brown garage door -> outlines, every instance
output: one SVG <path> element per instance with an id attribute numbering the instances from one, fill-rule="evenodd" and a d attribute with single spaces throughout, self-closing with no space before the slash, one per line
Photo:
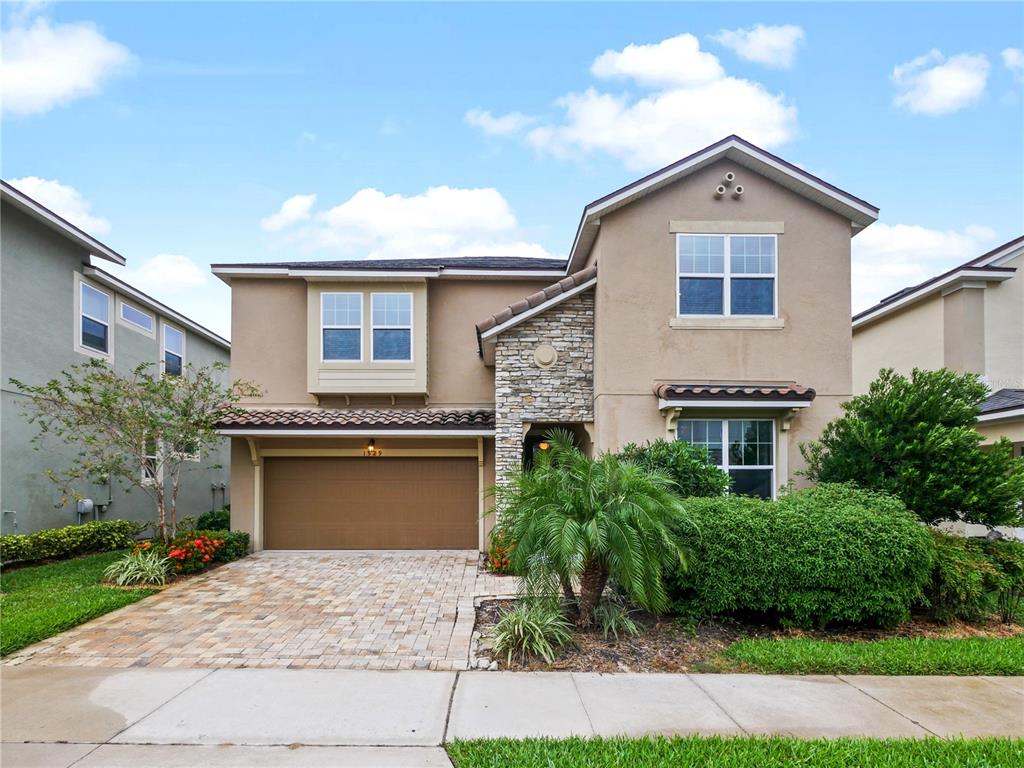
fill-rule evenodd
<path id="1" fill-rule="evenodd" d="M 268 458 L 265 462 L 264 491 L 265 548 L 272 549 L 477 549 L 478 488 L 477 461 L 471 458 L 378 458 Z"/>

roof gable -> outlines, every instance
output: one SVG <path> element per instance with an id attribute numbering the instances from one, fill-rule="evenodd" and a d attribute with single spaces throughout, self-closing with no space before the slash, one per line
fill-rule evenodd
<path id="1" fill-rule="evenodd" d="M 873 223 L 878 218 L 878 208 L 863 200 L 736 136 L 732 135 L 602 197 L 588 204 L 583 211 L 571 251 L 567 272 L 579 266 L 585 259 L 595 241 L 600 223 L 600 217 L 625 206 L 663 187 L 676 182 L 721 159 L 726 158 L 765 177 L 778 184 L 850 220 L 855 232 Z"/>

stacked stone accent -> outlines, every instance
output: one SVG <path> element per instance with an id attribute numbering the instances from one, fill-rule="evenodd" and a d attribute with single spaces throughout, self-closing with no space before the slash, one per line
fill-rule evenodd
<path id="1" fill-rule="evenodd" d="M 496 446 L 496 481 L 499 485 L 514 471 L 522 466 L 523 422 L 573 423 L 593 421 L 594 297 L 594 292 L 591 288 L 503 333 L 497 339 L 495 353 Z M 550 368 L 540 367 L 533 357 L 537 347 L 544 344 L 552 346 L 557 351 L 557 360 Z"/>

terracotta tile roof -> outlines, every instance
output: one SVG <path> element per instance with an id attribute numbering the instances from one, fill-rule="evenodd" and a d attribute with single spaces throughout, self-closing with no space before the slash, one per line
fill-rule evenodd
<path id="1" fill-rule="evenodd" d="M 468 430 L 493 428 L 495 423 L 494 412 L 486 410 L 387 409 L 332 409 L 312 408 L 247 408 L 242 412 L 225 417 L 217 424 L 218 428 L 303 429 L 361 430 L 371 428 L 383 431 L 401 429 L 419 429 Z"/>
<path id="2" fill-rule="evenodd" d="M 795 383 L 779 384 L 763 384 L 753 385 L 745 383 L 703 384 L 679 383 L 656 384 L 653 392 L 662 400 L 719 400 L 726 402 L 733 400 L 790 401 L 803 401 L 808 402 L 814 399 L 816 393 L 814 389 L 801 386 Z"/>
<path id="3" fill-rule="evenodd" d="M 512 304 L 482 321 L 476 325 L 478 335 L 506 322 L 519 315 L 559 296 L 597 277 L 597 264 L 571 274 L 555 283 Z"/>
<path id="4" fill-rule="evenodd" d="M 1024 389 L 1014 389 L 1004 388 L 992 393 L 981 404 L 980 409 L 980 414 L 987 414 L 994 413 L 1005 410 L 1010 410 L 1018 408 L 1024 408 Z"/>

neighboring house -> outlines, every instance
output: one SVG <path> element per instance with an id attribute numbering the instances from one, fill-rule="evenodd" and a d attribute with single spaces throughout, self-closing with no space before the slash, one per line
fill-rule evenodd
<path id="1" fill-rule="evenodd" d="M 158 369 L 171 374 L 190 364 L 199 367 L 216 362 L 229 363 L 230 345 L 225 340 L 94 265 L 104 261 L 124 266 L 125 258 L 5 182 L 0 182 L 0 381 L 2 385 L 2 430 L 0 434 L 0 497 L 3 533 L 25 533 L 82 522 L 74 502 L 61 506 L 59 489 L 45 474 L 45 469 L 62 469 L 74 461 L 78 450 L 50 438 L 34 451 L 37 427 L 28 422 L 27 399 L 9 381 L 13 378 L 35 386 L 57 377 L 62 371 L 93 358 L 106 361 L 123 373 L 143 362 L 152 362 Z M 179 515 L 200 514 L 222 504 L 228 499 L 229 455 L 226 447 L 197 457 L 184 476 L 178 500 Z M 75 491 L 104 506 L 97 519 L 126 518 L 148 523 L 155 520 L 155 507 L 150 497 L 140 489 L 127 491 L 116 484 L 85 483 Z M 140 473 L 152 472 L 152 467 L 139 467 Z"/>
<path id="2" fill-rule="evenodd" d="M 213 265 L 213 272 L 232 286 L 233 374 L 263 384 L 266 396 L 220 426 L 232 439 L 233 527 L 252 531 L 256 548 L 483 548 L 492 523 L 486 489 L 528 463 L 551 427 L 564 426 L 592 454 L 663 437 L 702 444 L 732 477 L 736 492 L 769 496 L 799 477 L 799 442 L 814 439 L 851 394 L 850 237 L 876 220 L 878 209 L 733 135 L 596 201 L 585 207 L 568 259 L 472 258 Z"/>
<path id="3" fill-rule="evenodd" d="M 854 393 L 864 393 L 881 368 L 889 367 L 906 374 L 914 368 L 931 369 L 946 368 L 983 375 L 993 392 L 982 406 L 977 428 L 988 443 L 1004 435 L 1014 443 L 1017 455 L 1024 456 L 1024 235 L 918 285 L 901 290 L 853 317 Z"/>

